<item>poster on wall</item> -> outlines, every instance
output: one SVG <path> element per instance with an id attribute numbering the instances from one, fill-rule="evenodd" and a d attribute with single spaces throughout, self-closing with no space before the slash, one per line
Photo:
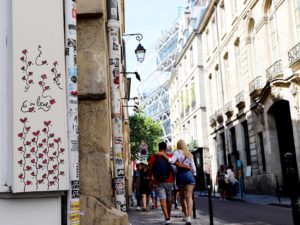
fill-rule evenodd
<path id="1" fill-rule="evenodd" d="M 13 121 L 14 163 L 13 192 L 55 191 L 68 189 L 68 154 L 67 125 L 66 94 L 65 74 L 64 43 L 63 2 L 60 0 L 12 0 L 13 65 Z"/>

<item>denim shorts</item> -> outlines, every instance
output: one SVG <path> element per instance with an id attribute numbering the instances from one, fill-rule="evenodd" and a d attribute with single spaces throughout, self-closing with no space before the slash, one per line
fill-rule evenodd
<path id="1" fill-rule="evenodd" d="M 164 199 L 165 199 L 170 202 L 172 201 L 172 195 L 173 183 L 159 183 L 156 188 L 156 193 L 159 200 Z"/>
<path id="2" fill-rule="evenodd" d="M 181 171 L 177 171 L 176 180 L 178 186 L 181 187 L 185 185 L 191 184 L 195 184 L 195 179 L 191 171 L 189 170 L 183 170 Z"/>

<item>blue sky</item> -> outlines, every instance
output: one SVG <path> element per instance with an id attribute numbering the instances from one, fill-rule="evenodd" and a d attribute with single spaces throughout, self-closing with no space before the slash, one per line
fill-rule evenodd
<path id="1" fill-rule="evenodd" d="M 184 0 L 125 0 L 125 33 L 140 33 L 143 35 L 143 39 L 141 42 L 145 49 L 149 50 L 155 43 L 161 35 L 163 30 L 169 28 L 178 15 L 178 7 L 184 5 Z M 134 37 L 124 37 L 126 45 L 126 49 L 127 71 L 139 71 L 139 67 L 144 66 L 137 62 L 135 57 L 134 51 L 138 43 Z M 132 78 L 131 97 L 135 96 L 136 94 L 137 83 Z M 144 63 L 149 63 L 146 56 Z M 144 74 L 140 74 L 142 78 L 146 75 Z"/>

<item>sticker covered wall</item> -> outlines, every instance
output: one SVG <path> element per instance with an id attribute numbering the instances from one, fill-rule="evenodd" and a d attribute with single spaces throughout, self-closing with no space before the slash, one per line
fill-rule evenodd
<path id="1" fill-rule="evenodd" d="M 68 189 L 68 154 L 66 96 L 64 48 L 63 2 L 60 0 L 12 0 L 12 9 L 13 58 L 13 106 L 14 172 L 13 192 L 23 192 L 46 191 L 64 190 Z"/>

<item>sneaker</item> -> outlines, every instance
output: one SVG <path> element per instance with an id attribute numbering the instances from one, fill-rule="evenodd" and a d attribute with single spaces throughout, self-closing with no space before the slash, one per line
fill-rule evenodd
<path id="1" fill-rule="evenodd" d="M 166 221 L 162 224 L 166 225 L 171 223 L 171 222 L 170 218 L 164 220 Z"/>
<path id="2" fill-rule="evenodd" d="M 186 217 L 186 225 L 191 225 L 191 217 Z"/>
<path id="3" fill-rule="evenodd" d="M 142 207 L 138 206 L 137 205 L 136 210 L 141 210 L 141 208 Z"/>

